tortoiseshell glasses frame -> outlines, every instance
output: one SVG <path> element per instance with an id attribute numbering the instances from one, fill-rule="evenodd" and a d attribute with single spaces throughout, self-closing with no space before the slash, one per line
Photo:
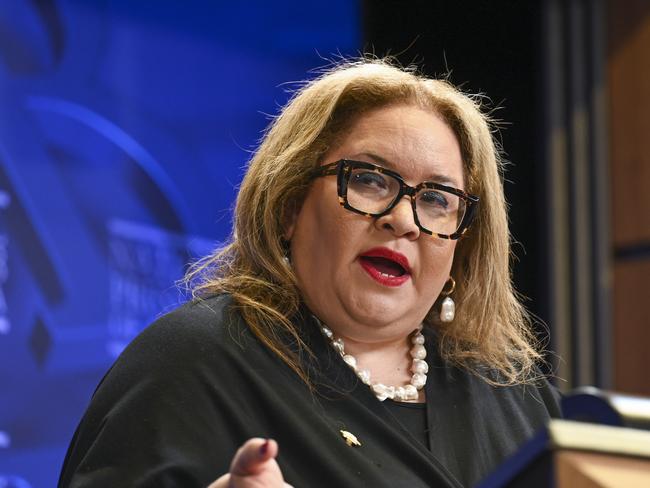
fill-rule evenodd
<path id="1" fill-rule="evenodd" d="M 422 232 L 439 238 L 455 240 L 463 236 L 469 228 L 474 218 L 480 197 L 470 194 L 462 190 L 438 183 L 427 181 L 421 183 L 414 187 L 407 184 L 399 173 L 371 163 L 351 160 L 342 159 L 320 167 L 314 171 L 313 177 L 321 177 L 333 175 L 337 176 L 338 201 L 345 209 L 368 217 L 379 218 L 390 213 L 405 195 L 410 197 L 415 223 Z M 348 196 L 348 191 L 350 184 L 350 178 L 354 175 L 368 176 L 370 172 L 377 173 L 388 177 L 399 185 L 399 190 L 388 194 L 389 202 L 381 211 L 373 212 L 357 208 L 350 203 Z M 445 233 L 436 232 L 423 226 L 418 215 L 417 203 L 418 195 L 428 194 L 422 190 L 435 190 L 437 198 L 436 202 L 441 201 L 440 206 L 447 202 L 444 195 L 451 195 L 458 198 L 458 204 L 456 226 L 453 232 Z M 368 174 L 359 171 L 364 169 L 369 170 Z"/>

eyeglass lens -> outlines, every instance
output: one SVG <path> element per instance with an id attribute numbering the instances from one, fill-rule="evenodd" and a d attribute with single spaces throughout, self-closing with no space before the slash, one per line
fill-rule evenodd
<path id="1" fill-rule="evenodd" d="M 399 194 L 401 184 L 395 177 L 366 168 L 353 168 L 349 174 L 347 188 L 347 200 L 349 205 L 361 212 L 378 215 L 382 213 L 391 206 Z M 462 221 L 465 211 L 465 200 L 452 193 L 434 188 L 422 188 L 415 196 L 417 217 L 422 227 L 434 233 L 450 235 L 457 231 Z"/>

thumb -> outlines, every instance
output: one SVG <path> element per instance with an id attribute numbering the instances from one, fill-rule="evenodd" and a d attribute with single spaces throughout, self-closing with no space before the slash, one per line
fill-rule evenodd
<path id="1" fill-rule="evenodd" d="M 252 438 L 247 441 L 237 452 L 231 464 L 230 471 L 230 475 L 241 476 L 245 476 L 257 474 L 268 460 L 276 457 L 278 452 L 278 443 L 271 439 Z"/>

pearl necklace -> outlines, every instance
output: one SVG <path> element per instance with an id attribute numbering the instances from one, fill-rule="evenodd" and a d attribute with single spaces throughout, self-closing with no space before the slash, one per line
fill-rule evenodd
<path id="1" fill-rule="evenodd" d="M 334 336 L 334 333 L 327 327 L 318 321 L 322 332 L 329 340 L 334 349 L 339 353 L 346 364 L 353 369 L 356 374 L 363 383 L 369 386 L 379 401 L 383 401 L 388 398 L 392 400 L 401 401 L 409 401 L 418 399 L 418 390 L 422 389 L 427 382 L 428 364 L 424 360 L 426 357 L 426 350 L 424 345 L 425 339 L 421 332 L 422 325 L 414 332 L 411 338 L 413 346 L 409 352 L 412 358 L 411 370 L 413 374 L 411 378 L 410 383 L 399 387 L 391 386 L 387 386 L 381 383 L 371 381 L 370 372 L 366 369 L 359 369 L 357 365 L 357 361 L 355 357 L 345 352 L 343 340 Z"/>

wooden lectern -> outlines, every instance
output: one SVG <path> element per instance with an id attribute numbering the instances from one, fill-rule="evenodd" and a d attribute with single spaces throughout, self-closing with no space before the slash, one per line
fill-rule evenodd
<path id="1" fill-rule="evenodd" d="M 650 431 L 564 420 L 551 420 L 547 426 L 480 484 L 478 488 L 650 488 Z"/>

